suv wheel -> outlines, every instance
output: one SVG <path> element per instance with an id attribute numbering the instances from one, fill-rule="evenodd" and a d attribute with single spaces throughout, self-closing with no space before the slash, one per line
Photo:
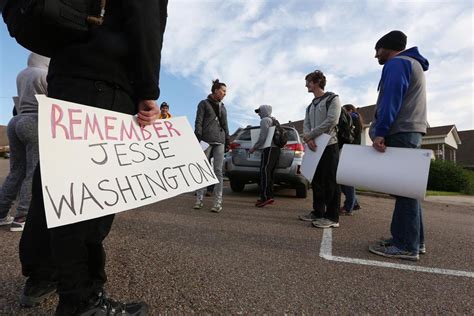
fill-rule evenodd
<path id="1" fill-rule="evenodd" d="M 237 180 L 230 179 L 230 186 L 232 191 L 235 192 L 242 192 L 244 189 L 245 185 L 246 184 L 242 182 Z"/>
<path id="2" fill-rule="evenodd" d="M 296 197 L 301 198 L 306 198 L 307 196 L 307 189 L 305 185 L 301 185 L 296 188 Z"/>

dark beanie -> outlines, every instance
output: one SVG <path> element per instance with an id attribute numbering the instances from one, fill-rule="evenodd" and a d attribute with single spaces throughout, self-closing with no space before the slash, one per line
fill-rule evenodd
<path id="1" fill-rule="evenodd" d="M 401 51 L 405 49 L 406 47 L 407 40 L 407 36 L 402 32 L 397 30 L 395 30 L 388 33 L 378 40 L 375 46 L 375 49 L 382 48 L 391 49 L 397 51 Z"/>

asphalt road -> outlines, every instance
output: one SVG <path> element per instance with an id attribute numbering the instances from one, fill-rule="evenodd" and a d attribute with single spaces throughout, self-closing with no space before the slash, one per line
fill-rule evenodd
<path id="1" fill-rule="evenodd" d="M 123 300 L 144 300 L 151 305 L 151 315 L 170 313 L 178 314 L 384 314 L 474 314 L 474 278 L 467 276 L 455 276 L 330 261 L 319 256 L 323 234 L 323 230 L 311 227 L 310 223 L 298 221 L 297 216 L 311 210 L 311 199 L 297 199 L 291 190 L 278 191 L 275 205 L 258 209 L 254 205 L 257 193 L 254 185 L 241 194 L 232 193 L 228 187 L 224 193 L 224 211 L 219 214 L 211 213 L 212 200 L 206 197 L 204 210 L 193 210 L 194 195 L 185 194 L 173 199 L 118 214 L 111 232 L 105 243 L 108 256 L 107 270 L 109 278 L 106 289 L 111 297 Z M 332 251 L 334 256 L 436 268 L 474 272 L 474 205 L 427 202 L 423 203 L 427 247 L 428 253 L 415 263 L 378 257 L 368 252 L 368 245 L 388 232 L 394 200 L 387 197 L 364 196 L 359 197 L 362 208 L 355 216 L 341 218 L 341 227 L 333 230 Z M 1 249 L 0 264 L 0 315 L 52 315 L 58 296 L 52 297 L 39 308 L 21 309 L 17 301 L 24 283 L 18 256 L 19 233 L 13 233 L 3 226 L 0 230 Z M 8 159 L 0 162 L 0 171 L 4 175 Z"/>

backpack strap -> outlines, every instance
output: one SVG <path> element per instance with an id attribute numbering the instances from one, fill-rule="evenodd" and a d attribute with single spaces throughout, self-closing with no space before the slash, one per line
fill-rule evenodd
<path id="1" fill-rule="evenodd" d="M 332 102 L 335 97 L 339 97 L 338 96 L 337 94 L 333 94 L 329 96 L 326 100 L 326 110 L 328 110 L 330 105 L 331 105 Z"/>

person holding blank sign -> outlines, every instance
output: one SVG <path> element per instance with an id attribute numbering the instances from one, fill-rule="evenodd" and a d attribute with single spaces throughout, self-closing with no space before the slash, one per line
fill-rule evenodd
<path id="1" fill-rule="evenodd" d="M 341 112 L 341 104 L 338 96 L 331 92 L 325 92 L 326 78 L 322 71 L 316 70 L 306 76 L 306 86 L 309 93 L 313 93 L 314 98 L 310 105 L 307 107 L 304 122 L 304 140 L 311 151 L 321 150 L 316 145 L 315 138 L 325 133 L 331 136 L 327 145 L 318 164 L 312 181 L 313 201 L 313 210 L 309 214 L 300 216 L 299 219 L 305 221 L 311 221 L 313 226 L 319 228 L 335 228 L 339 227 L 340 188 L 336 181 L 336 174 L 339 158 L 339 151 L 336 128 Z"/>
<path id="2" fill-rule="evenodd" d="M 384 66 L 378 88 L 379 93 L 376 105 L 375 117 L 372 122 L 369 133 L 373 143 L 373 147 L 382 154 L 387 146 L 407 148 L 421 148 L 422 135 L 426 134 L 427 122 L 426 85 L 424 72 L 429 69 L 429 61 L 421 55 L 416 46 L 406 50 L 407 35 L 400 31 L 391 31 L 378 40 L 375 46 L 376 54 L 379 64 Z M 422 211 L 420 201 L 412 198 L 397 196 L 391 224 L 391 238 L 381 240 L 375 245 L 369 247 L 369 251 L 380 256 L 410 260 L 415 261 L 419 260 L 419 253 L 425 253 L 424 235 L 422 219 Z"/>

